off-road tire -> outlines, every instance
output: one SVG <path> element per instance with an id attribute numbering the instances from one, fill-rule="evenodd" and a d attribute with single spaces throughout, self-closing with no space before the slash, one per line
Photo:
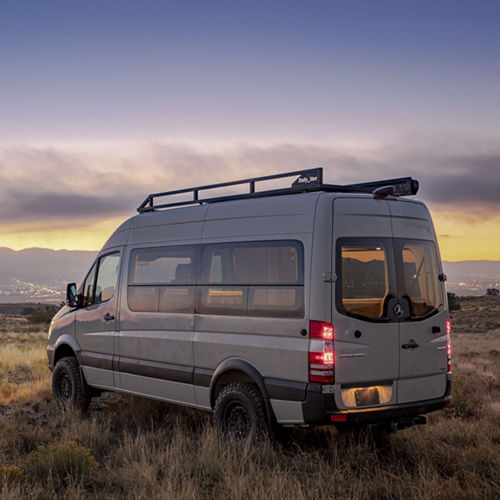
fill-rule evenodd
<path id="1" fill-rule="evenodd" d="M 269 433 L 265 407 L 264 403 L 260 394 L 254 386 L 242 383 L 231 383 L 223 388 L 217 396 L 214 408 L 214 424 L 223 437 L 228 437 L 237 441 L 250 441 L 267 437 Z"/>
<path id="2" fill-rule="evenodd" d="M 77 361 L 75 357 L 64 357 L 57 362 L 54 368 L 52 376 L 52 389 L 54 398 L 60 401 L 65 405 L 72 406 L 82 412 L 86 412 L 90 403 L 91 395 L 90 389 L 83 378 Z"/>

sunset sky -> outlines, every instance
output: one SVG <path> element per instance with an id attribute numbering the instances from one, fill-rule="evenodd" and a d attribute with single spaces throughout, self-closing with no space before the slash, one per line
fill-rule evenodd
<path id="1" fill-rule="evenodd" d="M 347 183 L 410 175 L 420 180 L 419 198 L 427 203 L 433 215 L 444 260 L 500 259 L 500 2 L 496 1 L 263 1 L 67 1 L 2 1 L 0 21 L 0 245 L 16 249 L 34 247 L 98 250 L 116 225 L 131 214 L 149 192 L 300 169 L 323 166 L 327 183 Z"/>

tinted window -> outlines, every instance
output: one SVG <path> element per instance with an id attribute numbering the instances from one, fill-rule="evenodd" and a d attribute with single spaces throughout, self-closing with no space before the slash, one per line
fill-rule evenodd
<path id="1" fill-rule="evenodd" d="M 149 312 L 194 313 L 195 280 L 195 256 L 197 252 L 197 247 L 178 246 L 180 247 L 165 247 L 145 248 L 132 250 L 130 255 L 128 297 L 128 304 L 131 311 Z"/>
<path id="2" fill-rule="evenodd" d="M 247 284 L 303 284 L 303 268 L 302 245 L 295 241 L 281 241 L 255 242 L 208 245 L 204 247 L 203 256 L 203 264 L 202 283 Z"/>
<path id="3" fill-rule="evenodd" d="M 113 297 L 116 285 L 120 260 L 120 255 L 117 253 L 113 253 L 100 258 L 99 263 L 95 293 L 95 302 L 104 302 L 111 299 Z"/>
<path id="4" fill-rule="evenodd" d="M 388 256 L 392 254 L 384 241 L 367 240 L 363 241 L 349 240 L 341 240 L 340 247 L 340 276 L 339 285 L 337 289 L 340 302 L 341 309 L 347 313 L 371 319 L 381 319 L 385 317 L 384 305 L 390 294 L 390 282 Z"/>
<path id="5" fill-rule="evenodd" d="M 129 284 L 190 284 L 194 283 L 194 261 L 195 247 L 158 247 L 156 248 L 144 248 L 132 250 L 130 255 L 129 276 Z"/>
<path id="6" fill-rule="evenodd" d="M 426 316 L 439 308 L 443 302 L 443 295 L 441 282 L 439 280 L 439 268 L 437 254 L 434 243 L 429 241 L 413 240 L 404 241 L 398 240 L 399 254 L 402 264 L 402 272 L 400 272 L 400 278 L 401 286 L 400 295 L 409 301 L 411 317 L 414 318 Z"/>
<path id="7" fill-rule="evenodd" d="M 284 317 L 304 317 L 303 262 L 303 248 L 301 243 L 296 241 L 268 241 L 262 242 L 230 243 L 207 245 L 203 247 L 201 282 L 198 293 L 197 312 L 204 314 L 238 315 Z"/>

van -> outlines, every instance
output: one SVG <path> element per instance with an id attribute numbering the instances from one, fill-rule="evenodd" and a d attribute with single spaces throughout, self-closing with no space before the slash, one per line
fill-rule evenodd
<path id="1" fill-rule="evenodd" d="M 283 427 L 335 424 L 340 430 L 373 423 L 391 430 L 425 422 L 425 414 L 449 405 L 451 386 L 450 349 L 450 325 L 441 260 L 430 214 L 423 203 L 406 198 L 417 193 L 419 183 L 410 177 L 343 186 L 323 183 L 321 168 L 152 194 L 137 208 L 139 213 L 122 224 L 109 238 L 78 288 L 72 283 L 67 286 L 67 303 L 51 321 L 47 350 L 54 397 L 84 410 L 92 397 L 103 391 L 116 391 L 211 411 L 218 430 L 243 440 Z M 210 191 L 248 186 L 248 193 L 213 196 Z M 275 184 L 291 177 L 297 178 L 290 187 L 276 188 Z M 264 184 L 274 189 L 256 189 Z"/>

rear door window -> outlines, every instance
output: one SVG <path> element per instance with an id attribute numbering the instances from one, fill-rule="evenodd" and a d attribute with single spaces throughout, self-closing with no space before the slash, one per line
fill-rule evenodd
<path id="1" fill-rule="evenodd" d="M 392 243 L 390 239 L 356 238 L 345 238 L 339 240 L 338 249 L 337 271 L 340 275 L 337 280 L 337 306 L 340 312 L 369 320 L 388 320 L 386 302 L 394 296 L 393 255 Z"/>
<path id="2" fill-rule="evenodd" d="M 399 285 L 400 297 L 408 301 L 410 309 L 410 319 L 416 319 L 426 317 L 439 310 L 443 305 L 443 288 L 439 278 L 440 271 L 436 248 L 434 242 L 421 240 L 404 240 L 396 239 Z"/>
<path id="3" fill-rule="evenodd" d="M 443 286 L 439 280 L 440 268 L 436 247 L 433 241 L 383 238 L 340 238 L 337 243 L 337 268 L 336 297 L 337 309 L 341 313 L 370 321 L 407 321 L 422 319 L 431 315 L 443 308 Z M 392 307 L 397 302 L 404 303 L 405 314 L 401 319 L 395 318 L 391 311 Z"/>

